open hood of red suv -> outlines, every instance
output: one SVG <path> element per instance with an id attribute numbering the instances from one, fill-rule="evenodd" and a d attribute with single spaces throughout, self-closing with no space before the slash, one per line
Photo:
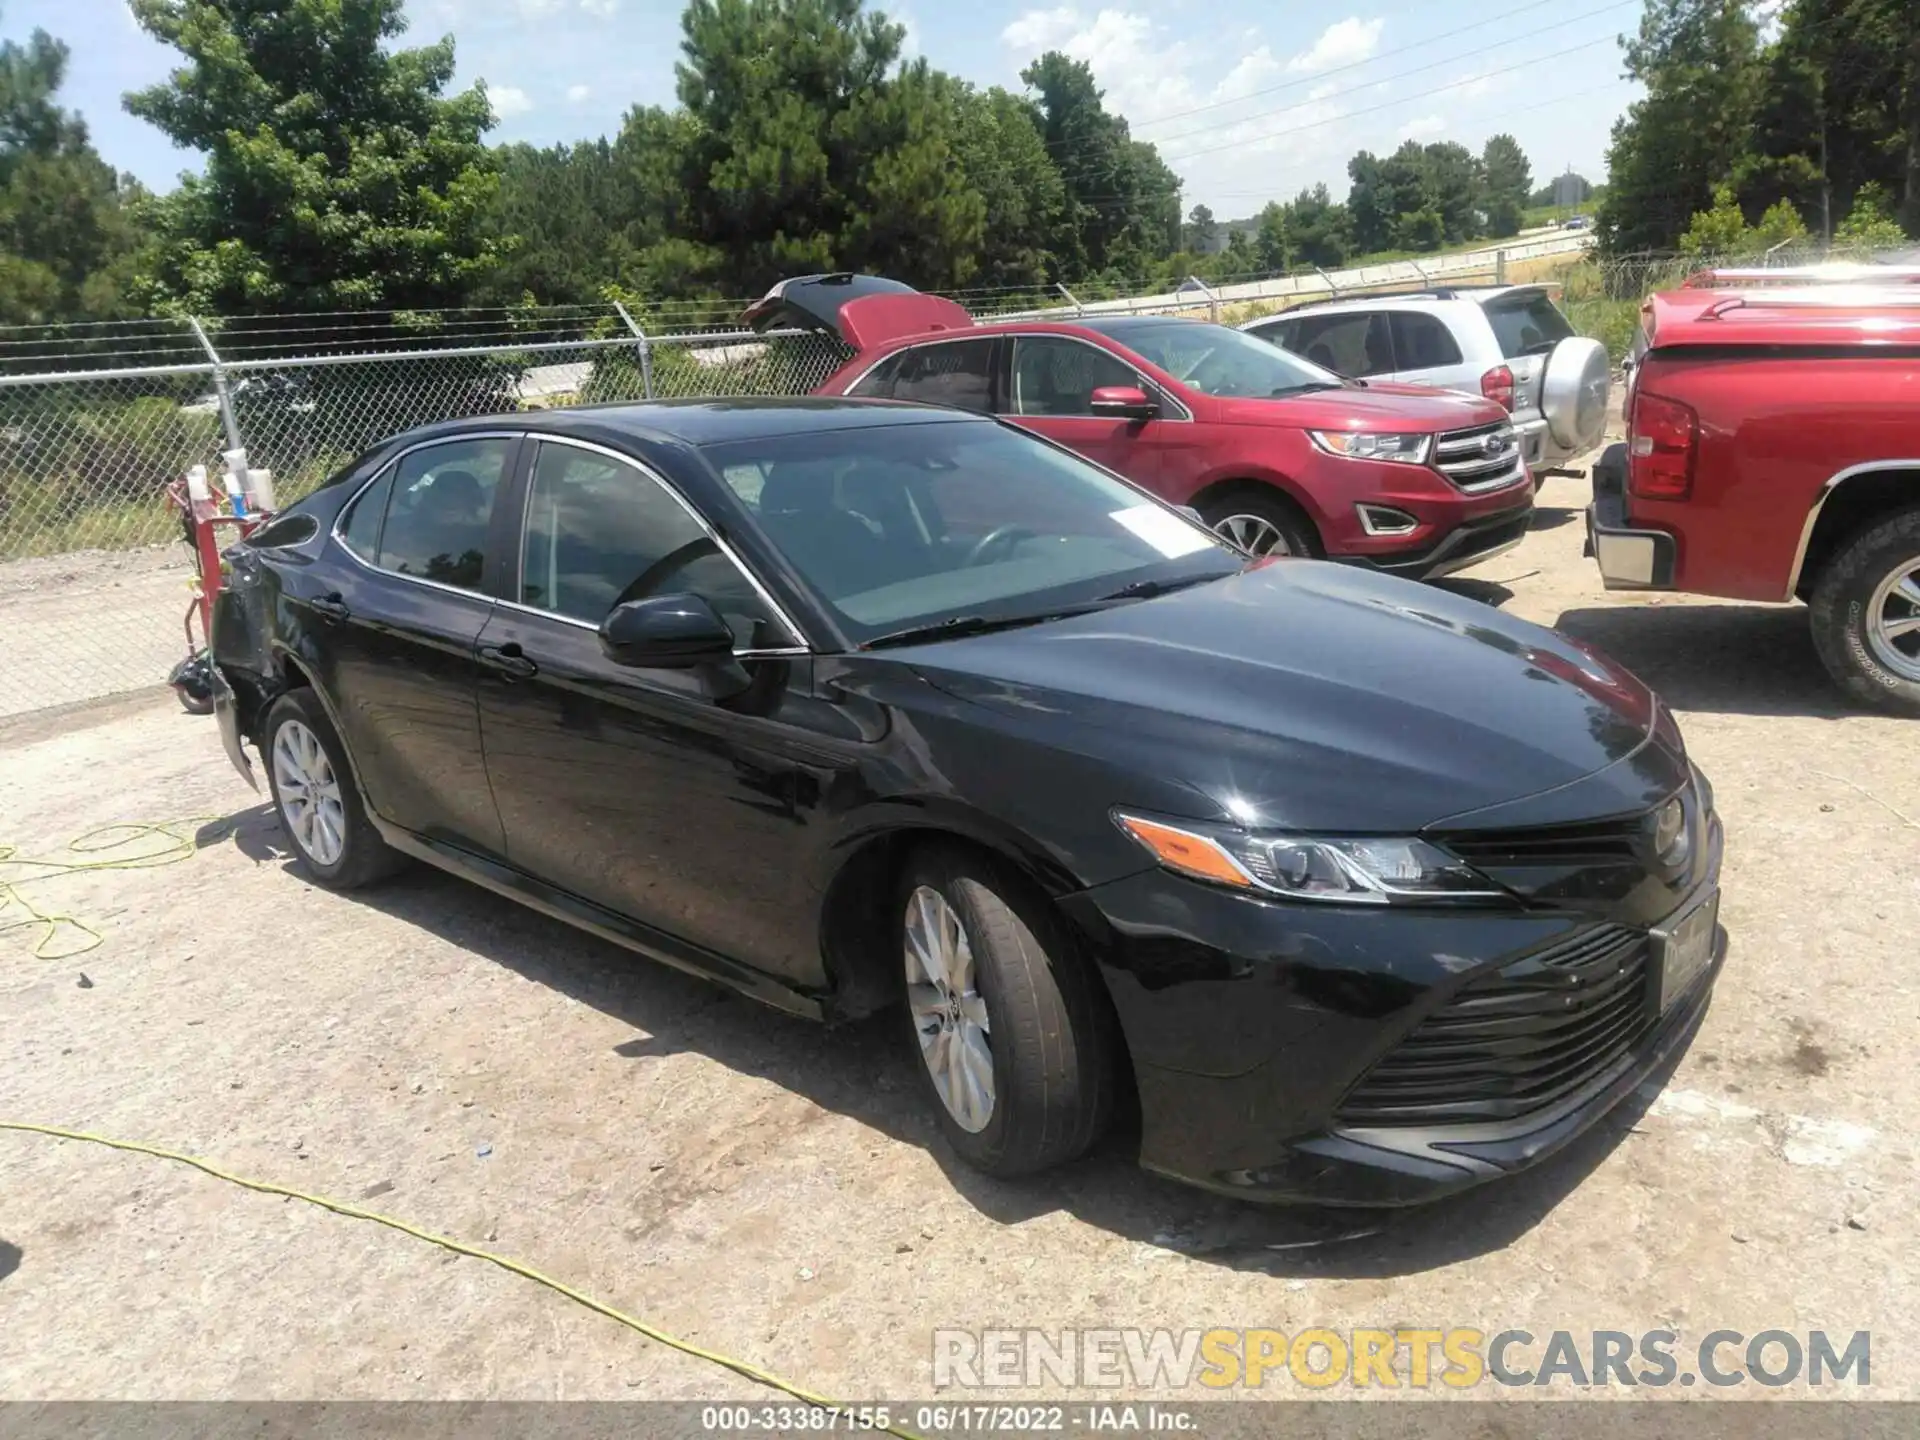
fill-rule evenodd
<path id="1" fill-rule="evenodd" d="M 900 282 L 877 276 L 838 273 L 788 278 L 779 282 L 743 313 L 742 320 L 757 331 L 787 327 L 826 331 L 858 351 L 904 336 L 972 327 L 974 319 L 961 305 L 938 296 L 923 294 Z"/>

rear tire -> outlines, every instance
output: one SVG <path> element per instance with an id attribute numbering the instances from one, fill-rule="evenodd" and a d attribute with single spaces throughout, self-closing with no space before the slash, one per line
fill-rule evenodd
<path id="1" fill-rule="evenodd" d="M 1325 553 L 1313 524 L 1290 499 L 1277 492 L 1261 488 L 1247 487 L 1227 492 L 1198 508 L 1209 527 L 1233 544 L 1257 556 L 1273 554 L 1315 559 Z"/>
<path id="2" fill-rule="evenodd" d="M 1882 708 L 1920 716 L 1920 507 L 1892 514 L 1847 539 L 1823 568 L 1812 590 L 1810 610 L 1813 643 L 1824 665 L 1842 689 L 1857 700 Z"/>
<path id="3" fill-rule="evenodd" d="M 269 709 L 262 732 L 261 753 L 281 825 L 308 875 L 328 889 L 349 890 L 377 881 L 404 867 L 407 858 L 387 845 L 366 815 L 343 744 L 312 691 L 304 687 L 287 691 Z"/>
<path id="4" fill-rule="evenodd" d="M 968 1165 L 1005 1179 L 1050 1168 L 1080 1156 L 1101 1136 L 1111 1119 L 1116 1091 L 1114 1024 L 1099 978 L 1075 953 L 1062 923 L 1020 878 L 1003 866 L 960 847 L 938 846 L 921 851 L 907 866 L 897 908 L 907 983 L 908 1026 L 923 1087 L 947 1141 Z"/>

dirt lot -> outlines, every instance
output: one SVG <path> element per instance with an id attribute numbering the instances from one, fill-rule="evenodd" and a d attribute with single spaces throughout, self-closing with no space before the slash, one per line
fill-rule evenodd
<path id="1" fill-rule="evenodd" d="M 43 856 L 105 821 L 203 816 L 195 857 L 171 868 L 71 875 L 27 892 L 100 927 L 105 944 L 77 960 L 33 959 L 28 931 L 0 936 L 0 1116 L 150 1140 L 262 1177 L 368 1205 L 511 1255 L 685 1336 L 843 1396 L 927 1396 L 933 1329 L 948 1326 L 1450 1326 L 1680 1331 L 1684 1345 L 1711 1329 L 1873 1331 L 1872 1395 L 1920 1398 L 1920 1280 L 1912 1254 L 1918 1125 L 1909 1098 L 1920 997 L 1920 778 L 1913 723 L 1845 711 L 1813 658 L 1799 610 L 1605 597 L 1579 546 L 1584 480 L 1550 479 L 1529 542 L 1462 583 L 1475 594 L 1600 643 L 1667 692 L 1717 789 L 1729 833 L 1723 916 L 1732 953 L 1705 1026 L 1674 1073 L 1552 1164 L 1443 1208 L 1392 1218 L 1378 1234 L 1306 1248 L 1272 1248 L 1331 1234 L 1327 1216 L 1239 1207 L 1137 1173 L 1121 1143 L 1050 1179 L 1001 1185 L 957 1168 L 919 1108 L 909 1054 L 886 1022 L 829 1035 L 612 948 L 427 870 L 350 899 L 303 881 L 264 805 L 227 769 L 212 726 L 153 696 L 0 729 L 0 841 Z M 301 1204 L 239 1191 L 175 1164 L 0 1132 L 0 1397 L 725 1397 L 762 1393 L 483 1263 Z"/>

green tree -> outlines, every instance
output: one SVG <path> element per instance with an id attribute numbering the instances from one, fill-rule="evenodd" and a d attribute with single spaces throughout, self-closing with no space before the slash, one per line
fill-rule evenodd
<path id="1" fill-rule="evenodd" d="M 1408 140 L 1399 155 L 1419 170 L 1426 206 L 1441 215 L 1444 243 L 1458 243 L 1478 237 L 1482 232 L 1481 212 L 1484 178 L 1480 160 L 1458 142 L 1436 142 L 1423 148 Z"/>
<path id="2" fill-rule="evenodd" d="M 692 122 L 684 161 L 690 226 L 683 238 L 714 251 L 735 292 L 753 292 L 786 275 L 837 268 L 886 269 L 912 284 L 949 288 L 973 275 L 985 224 L 985 203 L 975 190 L 952 183 L 959 159 L 950 83 L 919 60 L 901 64 L 902 27 L 850 0 L 692 0 L 683 16 L 682 60 L 677 67 L 679 97 Z"/>
<path id="3" fill-rule="evenodd" d="M 1424 156 L 1416 142 L 1410 141 L 1394 154 L 1383 159 L 1363 150 L 1350 159 L 1348 169 L 1351 186 L 1347 202 L 1350 214 L 1354 250 L 1362 254 L 1395 248 L 1401 244 L 1400 225 L 1402 216 L 1422 209 L 1426 202 L 1423 172 Z"/>
<path id="4" fill-rule="evenodd" d="M 1525 208 L 1529 201 L 1530 165 L 1518 142 L 1510 135 L 1502 133 L 1490 137 L 1483 148 L 1481 163 L 1484 179 L 1484 210 L 1487 234 L 1496 238 L 1516 235 L 1521 228 Z M 1552 203 L 1550 198 L 1540 203 Z"/>
<path id="5" fill-rule="evenodd" d="M 1263 271 L 1282 272 L 1291 268 L 1294 256 L 1288 229 L 1286 208 L 1277 202 L 1270 202 L 1259 212 L 1257 228 L 1253 238 L 1253 249 L 1256 262 Z"/>
<path id="6" fill-rule="evenodd" d="M 1218 237 L 1218 225 L 1209 206 L 1196 204 L 1189 213 L 1185 235 L 1188 249 L 1207 254 L 1213 249 Z"/>
<path id="7" fill-rule="evenodd" d="M 55 103 L 69 59 L 68 47 L 37 29 L 25 45 L 0 42 L 0 323 L 37 323 L 84 318 L 112 318 L 124 312 L 137 238 L 122 201 L 138 194 L 131 181 L 122 181 L 92 148 L 84 122 Z"/>
<path id="8" fill-rule="evenodd" d="M 1750 232 L 1731 185 L 1723 183 L 1715 188 L 1711 206 L 1694 214 L 1678 242 L 1681 253 L 1708 257 L 1736 255 L 1750 247 Z"/>
<path id="9" fill-rule="evenodd" d="M 230 313 L 458 305 L 497 264 L 502 246 L 484 234 L 483 221 L 498 182 L 492 157 L 481 141 L 492 120 L 483 86 L 444 98 L 455 65 L 451 38 L 417 49 L 387 49 L 406 29 L 401 0 L 132 0 L 135 18 L 149 34 L 180 51 L 186 63 L 161 84 L 127 95 L 125 105 L 181 145 L 206 155 L 205 176 L 186 176 L 178 190 L 153 206 L 150 221 L 158 244 L 150 297 L 156 304 Z"/>
<path id="10" fill-rule="evenodd" d="M 1138 277 L 1177 246 L 1179 178 L 1161 161 L 1154 146 L 1133 140 L 1125 119 L 1107 111 L 1089 65 L 1058 52 L 1047 52 L 1022 71 L 1022 79 L 1036 94 L 1043 119 L 1045 146 L 1060 167 L 1067 195 L 1065 235 L 1060 250 L 1070 274 L 1105 273 L 1119 279 Z"/>
<path id="11" fill-rule="evenodd" d="M 1296 258 L 1301 262 L 1326 268 L 1338 267 L 1347 260 L 1351 246 L 1351 222 L 1347 207 L 1332 201 L 1327 185 L 1320 184 L 1301 191 L 1286 207 L 1286 226 Z"/>
<path id="12" fill-rule="evenodd" d="M 1749 142 L 1761 80 L 1757 27 L 1743 0 L 1648 0 L 1638 33 L 1623 43 L 1626 73 L 1647 89 L 1614 126 L 1608 154 L 1608 191 L 1595 216 L 1600 245 L 1614 253 L 1671 248 L 1688 228 L 1693 214 L 1715 207 L 1714 187 L 1732 175 Z"/>
<path id="13" fill-rule="evenodd" d="M 1042 119 L 1033 102 L 995 86 L 983 92 L 956 80 L 954 102 L 959 116 L 956 143 L 959 180 L 980 196 L 986 211 L 973 282 L 992 287 L 1039 286 L 1062 277 L 1060 249 L 1068 202 L 1065 183 L 1042 138 Z"/>
<path id="14" fill-rule="evenodd" d="M 1868 182 L 1857 191 L 1850 211 L 1836 228 L 1834 237 L 1837 242 L 1849 246 L 1874 249 L 1895 247 L 1904 243 L 1906 238 L 1899 223 L 1893 216 L 1893 206 L 1882 187 L 1874 182 Z"/>

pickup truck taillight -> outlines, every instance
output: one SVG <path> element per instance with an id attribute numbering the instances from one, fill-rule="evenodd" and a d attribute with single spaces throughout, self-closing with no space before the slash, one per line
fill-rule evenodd
<path id="1" fill-rule="evenodd" d="M 1629 443 L 1628 492 L 1636 497 L 1654 500 L 1684 500 L 1691 490 L 1698 425 L 1696 412 L 1685 404 L 1654 395 L 1636 394 L 1633 398 Z"/>
<path id="2" fill-rule="evenodd" d="M 1515 381 L 1512 370 L 1507 365 L 1500 365 L 1485 372 L 1481 377 L 1480 386 L 1483 396 L 1499 404 L 1510 413 L 1513 409 Z"/>

